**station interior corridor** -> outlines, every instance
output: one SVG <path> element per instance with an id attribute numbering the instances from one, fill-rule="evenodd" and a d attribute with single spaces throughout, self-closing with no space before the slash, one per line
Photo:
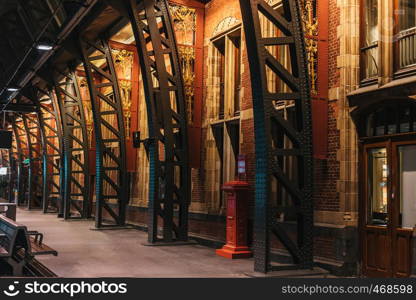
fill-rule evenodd
<path id="1" fill-rule="evenodd" d="M 212 277 L 247 277 L 246 273 L 252 272 L 253 259 L 237 260 L 229 260 L 215 255 L 215 249 L 196 244 L 192 245 L 170 246 L 144 246 L 147 242 L 147 233 L 136 229 L 94 230 L 94 221 L 64 221 L 53 214 L 44 214 L 40 211 L 18 208 L 16 221 L 26 225 L 29 230 L 36 230 L 44 234 L 44 242 L 59 252 L 57 256 L 37 256 L 36 259 L 60 277 L 145 277 L 149 278 Z"/>
<path id="2" fill-rule="evenodd" d="M 0 276 L 97 278 L 110 277 L 182 278 L 293 277 L 416 277 L 416 0 L 20 0 L 0 0 L 1 37 L 0 42 Z"/>

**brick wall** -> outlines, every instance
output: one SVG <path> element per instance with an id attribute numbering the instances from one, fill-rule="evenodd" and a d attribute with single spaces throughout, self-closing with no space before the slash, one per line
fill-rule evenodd
<path id="1" fill-rule="evenodd" d="M 326 211 L 339 211 L 339 197 L 337 191 L 337 181 L 339 178 L 339 163 L 337 160 L 337 152 L 339 149 L 339 132 L 337 128 L 337 104 L 334 102 L 330 102 L 328 112 L 328 156 L 326 160 L 314 160 L 314 193 L 315 209 Z M 241 19 L 238 0 L 213 0 L 206 6 L 205 17 L 205 61 L 208 62 L 208 44 L 213 32 L 220 21 L 227 17 L 231 16 Z M 328 64 L 329 82 L 329 87 L 331 88 L 339 86 L 339 72 L 337 66 L 337 55 L 338 57 L 340 44 L 337 35 L 337 27 L 339 24 L 339 10 L 336 4 L 336 0 L 329 0 L 329 60 Z M 248 181 L 254 186 L 255 167 L 254 142 L 254 126 L 251 112 L 251 116 L 242 119 L 241 124 L 241 134 L 242 136 L 240 148 L 241 153 L 246 155 L 247 161 L 247 169 Z M 248 112 L 252 109 L 251 95 L 250 76 L 244 42 L 243 45 L 243 68 L 242 81 L 244 89 L 243 99 L 241 105 L 241 110 Z M 332 257 L 330 245 L 334 240 L 330 237 L 326 238 L 320 237 L 315 238 L 317 255 L 327 257 Z M 208 63 L 204 64 L 204 98 L 206 95 L 207 80 L 208 68 Z M 251 216 L 254 208 L 254 192 L 251 196 L 252 201 L 250 206 Z M 206 105 L 204 105 L 203 118 L 208 118 Z M 203 133 L 203 146 L 207 135 L 207 129 Z M 202 169 L 200 179 L 202 183 L 206 178 L 203 176 L 204 172 Z M 203 195 L 205 186 L 203 184 L 200 191 Z M 279 242 L 274 245 L 278 247 Z"/>
<path id="2" fill-rule="evenodd" d="M 328 70 L 329 76 L 329 89 L 336 87 L 339 87 L 340 83 L 340 73 L 337 67 L 337 58 L 340 53 L 340 41 L 337 35 L 337 28 L 340 23 L 340 11 L 337 5 L 337 0 L 329 0 L 329 34 L 328 38 L 329 50 L 329 66 Z"/>
<path id="3" fill-rule="evenodd" d="M 328 151 L 326 160 L 314 160 L 314 198 L 316 210 L 331 211 L 339 211 L 339 196 L 337 190 L 337 182 L 340 177 L 340 165 L 337 157 L 337 153 L 340 148 L 340 134 L 337 125 L 337 119 L 338 103 L 330 101 L 328 109 Z M 340 13 L 336 0 L 329 0 L 329 19 L 328 42 L 329 52 L 328 59 L 329 89 L 339 87 L 340 81 L 340 74 L 337 65 L 337 58 L 340 52 L 340 43 L 337 34 L 337 28 L 340 22 Z"/>
<path id="4" fill-rule="evenodd" d="M 337 159 L 337 153 L 340 147 L 339 131 L 337 127 L 338 103 L 330 100 L 328 110 L 328 154 L 327 159 L 314 160 L 314 192 L 315 210 L 335 212 L 340 210 L 339 196 L 337 190 L 337 182 L 340 177 L 340 165 Z M 212 0 L 206 7 L 205 14 L 204 43 L 204 96 L 202 119 L 203 123 L 202 136 L 201 161 L 205 160 L 207 156 L 207 148 L 212 141 L 208 141 L 210 126 L 206 124 L 210 111 L 206 103 L 208 87 L 208 74 L 210 60 L 208 54 L 210 40 L 218 24 L 227 17 L 233 17 L 241 20 L 239 0 Z M 255 154 L 254 129 L 250 80 L 250 75 L 245 47 L 244 37 L 243 35 L 242 51 L 242 81 L 243 93 L 241 107 L 241 119 L 240 128 L 241 132 L 240 145 L 240 153 L 246 155 L 247 163 L 247 180 L 254 188 L 255 166 Z M 340 13 L 335 0 L 329 0 L 329 60 L 328 64 L 329 82 L 329 89 L 338 87 L 340 83 L 340 75 L 337 66 L 337 57 L 340 52 L 340 44 L 337 35 Z M 203 163 L 201 169 L 192 170 L 192 199 L 191 212 L 197 212 L 209 216 L 210 212 L 206 209 L 212 187 L 208 182 L 208 176 Z M 189 225 L 190 233 L 207 237 L 213 239 L 223 241 L 225 237 L 225 226 L 224 222 L 211 216 L 207 218 L 202 217 L 190 218 Z M 318 234 L 315 238 L 315 256 L 334 258 L 335 248 L 335 237 L 330 235 L 325 236 Z M 129 219 L 145 223 L 145 212 L 129 211 Z M 251 190 L 250 214 L 251 218 L 254 210 L 254 189 Z M 274 248 L 282 248 L 279 242 L 273 238 L 272 243 Z M 296 239 L 295 226 L 289 234 L 294 240 Z"/>
<path id="5" fill-rule="evenodd" d="M 333 259 L 335 258 L 335 251 L 334 238 L 330 237 L 325 237 L 319 236 L 314 238 L 314 255 L 320 257 L 328 258 Z"/>
<path id="6" fill-rule="evenodd" d="M 315 210 L 333 211 L 339 211 L 339 198 L 337 190 L 337 181 L 339 178 L 339 170 L 340 165 L 337 159 L 337 153 L 340 144 L 339 131 L 337 128 L 336 112 L 337 104 L 333 102 L 329 103 L 328 116 L 328 151 L 326 160 L 314 160 L 314 192 Z"/>
<path id="7" fill-rule="evenodd" d="M 206 100 L 209 87 L 209 65 L 213 59 L 209 56 L 210 40 L 217 32 L 217 26 L 224 20 L 231 17 L 237 20 L 236 24 L 241 22 L 241 14 L 238 0 L 214 0 L 207 4 L 205 9 L 204 50 L 204 95 L 203 114 L 202 149 L 201 158 L 204 162 L 208 157 L 207 148 L 212 146 L 213 141 L 208 139 L 210 130 L 209 119 L 213 117 L 210 113 L 213 111 Z M 252 116 L 246 119 L 242 119 L 240 125 L 240 153 L 246 155 L 247 161 L 247 180 L 254 185 L 254 165 L 255 161 L 254 154 L 254 128 Z M 252 106 L 251 101 L 250 76 L 248 66 L 247 56 L 245 50 L 245 46 L 244 37 L 242 37 L 242 65 L 242 88 L 243 92 L 241 102 L 241 116 L 246 115 L 245 111 L 250 110 Z M 213 186 L 212 179 L 209 178 L 210 175 L 203 169 L 199 171 L 202 185 L 201 189 L 202 193 L 200 194 L 202 202 L 206 201 L 209 208 L 208 203 L 212 197 L 212 190 Z M 217 163 L 214 160 L 213 164 Z M 254 197 L 249 198 L 254 199 Z"/>

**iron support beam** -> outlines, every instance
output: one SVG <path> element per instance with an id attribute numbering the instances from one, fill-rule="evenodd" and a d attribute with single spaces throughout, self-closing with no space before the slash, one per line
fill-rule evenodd
<path id="1" fill-rule="evenodd" d="M 70 71 L 66 74 L 55 71 L 54 78 L 55 90 L 59 107 L 63 137 L 63 182 L 64 190 L 63 195 L 64 215 L 64 219 L 69 219 L 90 218 L 90 206 L 89 159 L 88 137 L 86 126 L 85 114 L 78 83 L 75 72 Z"/>
<path id="2" fill-rule="evenodd" d="M 8 181 L 7 186 L 4 187 L 8 188 L 4 191 L 3 195 L 4 199 L 9 199 L 9 200 L 10 203 L 10 198 L 9 198 L 10 192 L 11 187 L 12 189 L 11 182 L 11 172 L 10 174 L 11 166 L 11 151 L 8 149 L 0 149 L 1 159 L 1 166 L 6 168 L 8 169 L 7 176 L 6 174 Z"/>
<path id="3" fill-rule="evenodd" d="M 38 107 L 34 105 L 18 104 L 10 104 L 5 108 L 4 107 L 3 111 L 8 112 L 27 113 L 31 113 L 36 112 L 38 111 Z"/>
<path id="4" fill-rule="evenodd" d="M 29 153 L 27 141 L 27 137 L 23 120 L 21 115 L 16 114 L 15 119 L 12 123 L 12 126 L 16 143 L 16 153 L 18 161 L 17 184 L 17 199 L 16 203 L 19 205 L 24 205 L 26 201 L 26 194 L 28 189 L 29 179 L 29 174 L 28 169 L 24 165 L 24 161 L 28 159 L 28 153 Z"/>
<path id="5" fill-rule="evenodd" d="M 150 174 L 149 174 L 148 239 L 149 243 L 154 243 L 160 240 L 157 233 L 158 229 L 158 218 L 163 219 L 163 234 L 162 238 L 164 242 L 171 242 L 175 240 L 186 241 L 188 237 L 188 209 L 190 201 L 190 172 L 188 158 L 188 145 L 186 111 L 183 83 L 175 36 L 168 6 L 168 0 L 125 0 L 126 8 L 133 30 L 140 61 L 141 72 L 143 79 L 148 121 L 148 132 L 151 142 L 149 146 Z M 174 220 L 174 211 L 178 211 L 178 222 Z"/>
<path id="6" fill-rule="evenodd" d="M 283 0 L 283 10 L 282 14 L 264 0 L 240 0 L 251 76 L 254 115 L 255 133 L 256 169 L 255 200 L 254 243 L 255 272 L 267 272 L 273 269 L 270 264 L 270 232 L 272 231 L 288 250 L 292 254 L 294 263 L 300 268 L 311 268 L 313 264 L 313 217 L 312 184 L 313 169 L 312 160 L 312 133 L 309 85 L 303 33 L 298 0 Z M 290 195 L 297 211 L 297 241 L 292 241 L 287 232 L 277 223 L 276 216 L 271 213 L 272 206 L 271 201 L 272 196 L 271 183 L 274 179 Z M 292 119 L 285 118 L 277 109 L 275 101 L 294 102 L 296 118 Z M 288 87 L 286 91 L 271 92 L 268 88 L 268 77 L 272 73 Z M 290 157 L 297 160 L 297 180 L 293 180 L 289 174 L 283 170 L 284 160 Z M 288 48 L 290 60 L 290 67 L 285 67 L 272 52 L 271 48 L 284 50 L 283 46 Z M 276 28 L 274 37 L 264 36 L 261 25 L 261 21 L 268 21 Z M 291 141 L 285 143 L 285 139 Z"/>
<path id="7" fill-rule="evenodd" d="M 125 226 L 126 209 L 129 199 L 129 186 L 128 175 L 126 167 L 126 149 L 124 119 L 122 107 L 122 103 L 111 50 L 106 40 L 91 41 L 80 37 L 80 44 L 82 52 L 83 63 L 86 74 L 92 105 L 96 146 L 96 201 L 95 226 L 99 228 L 113 226 Z"/>
<path id="8" fill-rule="evenodd" d="M 43 154 L 43 197 L 42 204 L 43 212 L 46 213 L 52 212 L 57 213 L 59 210 L 58 200 L 62 200 L 63 184 L 61 184 L 62 173 L 62 128 L 59 115 L 59 108 L 55 97 L 52 91 L 36 88 L 36 97 L 39 109 L 39 114 L 38 112 L 41 134 L 42 134 Z"/>
<path id="9" fill-rule="evenodd" d="M 15 192 L 16 190 L 18 193 L 19 184 L 18 186 L 18 181 L 19 175 L 21 171 L 20 153 L 18 149 L 18 143 L 17 143 L 15 130 L 13 130 L 15 126 L 11 125 L 11 128 L 13 132 L 13 136 L 11 154 L 10 158 L 11 160 L 11 170 L 10 168 L 11 175 L 9 195 L 9 202 L 18 203 L 18 199 Z"/>
<path id="10" fill-rule="evenodd" d="M 28 188 L 28 201 L 27 206 L 29 210 L 34 208 L 38 208 L 42 207 L 41 198 L 39 200 L 38 195 L 41 195 L 42 179 L 43 178 L 42 173 L 43 168 L 42 165 L 43 151 L 43 147 L 41 137 L 40 126 L 37 114 L 24 114 L 22 116 L 26 133 L 27 134 L 29 165 L 29 175 L 28 179 L 29 183 Z"/>

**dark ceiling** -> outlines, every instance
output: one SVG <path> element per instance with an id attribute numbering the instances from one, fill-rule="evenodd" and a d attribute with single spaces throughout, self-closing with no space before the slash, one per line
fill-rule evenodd
<path id="1" fill-rule="evenodd" d="M 5 104 L 9 103 L 16 97 L 19 91 L 13 92 L 7 89 L 11 87 L 21 89 L 30 81 L 44 64 L 61 48 L 62 44 L 78 24 L 87 14 L 96 2 L 106 2 L 101 0 L 0 0 L 0 111 L 5 108 Z M 53 47 L 52 50 L 45 51 L 36 48 L 40 45 L 49 45 Z"/>
<path id="2" fill-rule="evenodd" d="M 120 16 L 107 7 L 107 0 L 0 0 L 0 112 L 16 98 L 19 102 L 24 102 L 19 95 L 19 91 L 13 92 L 6 90 L 11 87 L 22 88 L 40 72 L 48 68 L 48 64 L 64 60 L 67 45 L 71 43 L 71 32 L 74 36 L 74 29 L 87 20 L 89 23 L 82 31 L 87 34 L 90 29 L 92 35 L 100 30 L 114 24 Z M 53 50 L 49 51 L 37 50 L 37 46 L 44 43 L 53 45 Z M 199 0 L 199 2 L 207 3 L 211 0 Z M 57 57 L 59 53 L 61 58 Z"/>

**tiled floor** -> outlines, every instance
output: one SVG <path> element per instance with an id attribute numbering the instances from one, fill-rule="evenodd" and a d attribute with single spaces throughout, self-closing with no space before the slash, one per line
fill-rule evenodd
<path id="1" fill-rule="evenodd" d="M 39 260 L 59 276 L 66 277 L 247 277 L 243 274 L 253 271 L 253 259 L 243 260 L 229 260 L 215 255 L 215 250 L 203 246 L 195 245 L 155 247 L 143 246 L 147 238 L 146 233 L 133 229 L 96 231 L 92 229 L 94 225 L 92 221 L 64 221 L 53 214 L 44 214 L 39 211 L 29 211 L 18 208 L 17 221 L 27 226 L 29 230 L 37 230 L 44 233 L 44 242 L 59 252 L 59 256 L 37 256 Z"/>

